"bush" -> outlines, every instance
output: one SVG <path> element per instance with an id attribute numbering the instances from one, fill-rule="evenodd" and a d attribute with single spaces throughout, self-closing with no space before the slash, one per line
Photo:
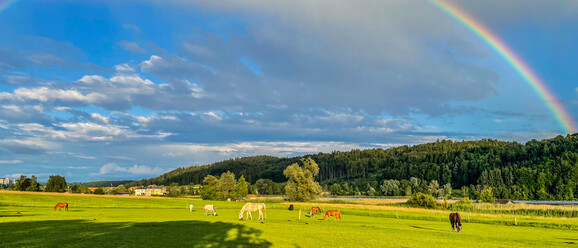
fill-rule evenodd
<path id="1" fill-rule="evenodd" d="M 464 197 L 464 198 L 454 203 L 454 204 L 461 205 L 469 205 L 473 204 L 473 201 L 468 197 Z"/>
<path id="2" fill-rule="evenodd" d="M 412 195 L 407 202 L 408 205 L 413 207 L 428 208 L 433 209 L 437 208 L 437 203 L 434 198 L 433 196 L 419 192 L 417 193 Z"/>
<path id="3" fill-rule="evenodd" d="M 105 194 L 104 193 L 104 190 L 102 188 L 98 188 L 94 190 L 94 194 L 101 195 Z"/>

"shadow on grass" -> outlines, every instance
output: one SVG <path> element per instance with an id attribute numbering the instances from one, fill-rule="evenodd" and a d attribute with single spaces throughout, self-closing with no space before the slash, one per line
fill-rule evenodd
<path id="1" fill-rule="evenodd" d="M 188 221 L 125 223 L 120 222 L 110 223 L 103 223 L 81 220 L 66 220 L 40 221 L 20 222 L 0 223 L 2 246 L 9 247 L 270 247 L 272 243 L 260 238 L 262 231 L 244 226 L 245 225 L 218 222 Z"/>

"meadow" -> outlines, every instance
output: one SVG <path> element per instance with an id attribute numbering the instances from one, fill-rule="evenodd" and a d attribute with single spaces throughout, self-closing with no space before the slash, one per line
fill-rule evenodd
<path id="1" fill-rule="evenodd" d="M 30 193 L 0 191 L 0 246 L 5 247 L 446 247 L 451 246 L 466 247 L 574 247 L 578 242 L 578 217 L 552 217 L 533 215 L 515 215 L 518 225 L 514 225 L 514 216 L 506 212 L 494 213 L 489 205 L 470 213 L 462 212 L 463 233 L 452 232 L 448 217 L 449 211 L 410 208 L 395 202 L 389 204 L 367 201 L 322 201 L 307 203 L 294 203 L 295 211 L 287 210 L 289 203 L 278 200 L 265 200 L 267 207 L 267 217 L 265 221 L 257 221 L 257 213 L 252 221 L 238 221 L 238 213 L 244 202 L 205 201 L 189 198 L 139 197 L 122 197 L 64 194 Z M 342 221 L 324 221 L 322 214 L 310 218 L 307 209 L 315 205 L 325 209 L 338 209 L 342 211 Z M 204 216 L 202 208 L 204 204 L 215 204 L 218 216 Z M 69 202 L 69 211 L 54 211 L 53 206 L 59 202 Z M 194 204 L 194 211 L 189 213 L 188 204 Z M 299 221 L 299 208 L 303 210 Z M 491 212 L 485 213 L 484 208 Z"/>

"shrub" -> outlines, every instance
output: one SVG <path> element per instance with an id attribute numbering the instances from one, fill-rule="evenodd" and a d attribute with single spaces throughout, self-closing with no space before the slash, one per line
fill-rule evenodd
<path id="1" fill-rule="evenodd" d="M 473 201 L 468 197 L 464 197 L 464 198 L 454 203 L 454 204 L 461 205 L 469 205 L 473 204 Z"/>
<path id="2" fill-rule="evenodd" d="M 414 207 L 428 208 L 433 209 L 437 208 L 437 203 L 434 198 L 433 196 L 425 194 L 424 194 L 420 192 L 417 193 L 412 195 L 407 202 L 408 205 Z"/>

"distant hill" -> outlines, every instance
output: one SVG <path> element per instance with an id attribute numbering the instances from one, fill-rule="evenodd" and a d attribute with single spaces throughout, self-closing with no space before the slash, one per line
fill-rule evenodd
<path id="1" fill-rule="evenodd" d="M 557 195 L 578 196 L 578 133 L 540 141 L 534 140 L 525 143 L 511 142 L 488 139 L 458 142 L 446 140 L 411 146 L 403 146 L 387 149 L 354 150 L 345 152 L 318 153 L 300 157 L 280 158 L 269 156 L 255 156 L 231 159 L 207 165 L 180 168 L 156 177 L 133 182 L 128 185 L 146 185 L 150 184 L 165 185 L 176 182 L 182 185 L 193 183 L 200 184 L 206 175 L 219 175 L 227 171 L 233 172 L 238 177 L 242 174 L 248 182 L 254 183 L 262 177 L 277 182 L 287 181 L 282 172 L 288 166 L 299 161 L 304 157 L 311 157 L 318 163 L 320 170 L 317 180 L 324 184 L 342 183 L 346 182 L 363 190 L 367 189 L 367 184 L 380 185 L 386 179 L 407 180 L 414 177 L 427 181 L 437 180 L 440 185 L 451 183 L 453 188 L 474 185 L 491 186 L 500 192 L 496 194 L 509 198 L 509 194 L 518 194 L 516 198 L 535 199 L 550 198 Z"/>

